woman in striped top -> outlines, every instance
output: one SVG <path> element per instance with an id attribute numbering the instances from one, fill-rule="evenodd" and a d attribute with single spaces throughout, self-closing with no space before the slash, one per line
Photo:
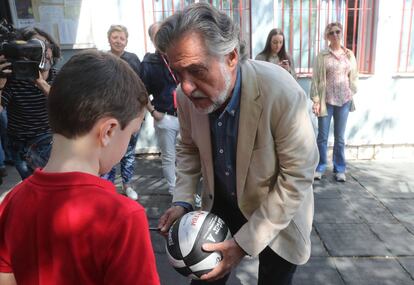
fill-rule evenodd
<path id="1" fill-rule="evenodd" d="M 47 110 L 47 97 L 49 93 L 50 87 L 57 71 L 52 67 L 56 61 L 60 58 L 60 49 L 58 45 L 49 34 L 37 28 L 26 28 L 21 31 L 22 40 L 38 39 L 44 43 L 45 49 L 44 53 L 46 62 L 42 68 L 39 68 L 39 77 L 34 80 L 18 80 L 12 76 L 8 78 L 0 78 L 1 106 L 7 109 L 8 122 L 7 131 L 9 138 L 13 161 L 22 179 L 24 179 L 31 175 L 35 167 L 43 167 L 46 163 L 50 154 L 51 142 L 51 131 L 49 126 Z M 0 60 L 0 70 L 10 69 L 10 65 L 4 58 Z"/>

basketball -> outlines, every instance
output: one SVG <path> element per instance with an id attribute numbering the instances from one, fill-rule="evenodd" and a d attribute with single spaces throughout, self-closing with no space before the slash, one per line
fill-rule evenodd
<path id="1" fill-rule="evenodd" d="M 231 237 L 230 231 L 224 221 L 216 215 L 205 211 L 194 211 L 186 214 L 176 221 L 171 227 L 169 231 L 166 243 L 166 252 L 170 263 L 176 271 L 185 276 L 188 276 L 193 279 L 198 279 L 204 274 L 209 272 L 221 261 L 222 257 L 220 252 L 205 252 L 202 248 L 203 243 L 214 243 L 221 242 Z"/>

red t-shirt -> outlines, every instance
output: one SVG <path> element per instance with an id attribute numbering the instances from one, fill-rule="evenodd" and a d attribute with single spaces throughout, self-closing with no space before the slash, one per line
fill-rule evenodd
<path id="1" fill-rule="evenodd" d="M 48 173 L 36 170 L 34 175 L 15 187 L 0 205 L 0 272 L 13 272 L 19 285 L 32 284 L 52 285 L 77 284 L 160 284 L 151 243 L 148 224 L 144 208 L 136 202 L 117 193 L 112 183 L 92 175 L 78 172 L 62 173 Z"/>

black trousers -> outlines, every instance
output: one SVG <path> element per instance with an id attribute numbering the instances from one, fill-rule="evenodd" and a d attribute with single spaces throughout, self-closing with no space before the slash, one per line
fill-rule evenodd
<path id="1" fill-rule="evenodd" d="M 259 262 L 258 285 L 291 285 L 292 283 L 293 276 L 297 266 L 287 261 L 276 254 L 273 250 L 267 247 L 259 254 Z M 209 282 L 197 280 L 192 280 L 191 285 L 225 285 L 230 275 L 228 275 L 222 279 L 213 282 Z"/>
<path id="2" fill-rule="evenodd" d="M 266 247 L 259 255 L 258 285 L 288 285 L 292 284 L 293 276 L 297 266 L 287 261 L 278 255 L 270 248 Z M 247 220 L 243 215 L 237 205 L 236 201 L 224 191 L 215 191 L 216 194 L 211 212 L 214 213 L 224 220 L 233 235 L 236 233 Z M 191 285 L 225 285 L 230 275 L 228 275 L 221 279 L 213 282 L 209 282 L 197 280 L 192 280 Z"/>

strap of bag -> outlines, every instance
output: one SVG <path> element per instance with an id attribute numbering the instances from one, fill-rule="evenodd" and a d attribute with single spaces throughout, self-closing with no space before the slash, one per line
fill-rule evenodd
<path id="1" fill-rule="evenodd" d="M 169 71 L 169 72 L 173 79 L 177 86 L 178 84 L 179 83 L 171 69 L 167 61 L 164 56 L 164 55 L 161 54 L 161 56 L 165 64 Z M 174 108 L 177 109 L 177 102 L 176 95 L 176 91 L 175 88 L 172 94 L 173 96 L 173 100 Z"/>

